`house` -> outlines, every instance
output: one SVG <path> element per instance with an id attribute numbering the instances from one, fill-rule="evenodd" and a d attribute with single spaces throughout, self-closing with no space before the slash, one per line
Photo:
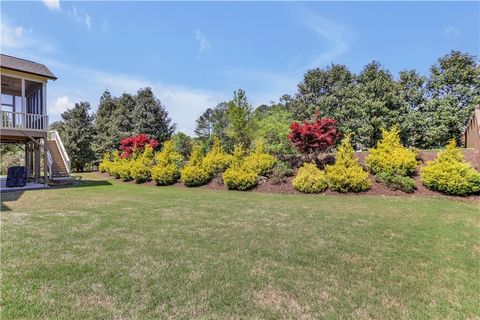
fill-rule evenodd
<path id="1" fill-rule="evenodd" d="M 70 173 L 70 161 L 62 142 L 57 132 L 48 130 L 49 124 L 47 102 L 47 82 L 58 79 L 45 65 L 31 61 L 3 54 L 0 54 L 1 102 L 1 113 L 0 142 L 20 145 L 25 152 L 24 162 L 28 173 L 28 180 L 32 182 L 47 184 L 49 179 L 54 179 L 60 177 L 68 177 Z"/>
<path id="2" fill-rule="evenodd" d="M 480 106 L 477 106 L 471 116 L 467 124 L 464 135 L 465 148 L 473 148 L 477 150 L 478 162 L 477 168 L 480 172 Z"/>

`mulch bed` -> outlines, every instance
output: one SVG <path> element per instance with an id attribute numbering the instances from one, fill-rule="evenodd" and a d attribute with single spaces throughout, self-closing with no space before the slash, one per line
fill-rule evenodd
<path id="1" fill-rule="evenodd" d="M 370 180 L 372 181 L 372 185 L 370 189 L 364 192 L 356 193 L 353 192 L 345 193 L 336 192 L 328 189 L 320 194 L 331 195 L 352 195 L 359 196 L 363 195 L 382 196 L 441 196 L 459 199 L 480 200 L 480 195 L 476 195 L 461 197 L 448 196 L 438 192 L 427 189 L 421 182 L 418 172 L 411 178 L 415 179 L 417 188 L 414 193 L 406 193 L 399 190 L 393 190 L 388 188 L 383 184 L 376 181 L 374 176 L 370 174 Z M 277 185 L 273 184 L 270 180 L 263 179 L 258 186 L 248 192 L 274 193 L 287 194 L 303 194 L 293 188 L 291 181 L 294 177 L 289 177 L 287 182 Z M 479 151 L 472 149 L 466 149 L 462 151 L 466 161 L 478 170 Z M 216 177 L 208 184 L 194 188 L 216 190 L 229 190 L 223 183 L 220 177 Z M 437 151 L 418 151 L 418 157 L 421 165 L 428 161 L 436 159 L 437 155 Z M 365 159 L 369 152 L 357 152 L 356 155 L 361 165 L 365 166 Z M 172 186 L 183 188 L 188 188 L 180 182 L 178 182 Z M 142 185 L 147 185 L 156 186 L 154 182 L 150 181 Z M 107 173 L 99 173 L 101 176 L 110 177 Z M 135 184 L 134 180 L 126 183 Z M 295 159 L 297 163 L 302 162 Z M 329 154 L 325 158 L 331 157 Z"/>

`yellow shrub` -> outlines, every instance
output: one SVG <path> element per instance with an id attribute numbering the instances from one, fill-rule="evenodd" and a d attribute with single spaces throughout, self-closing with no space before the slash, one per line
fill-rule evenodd
<path id="1" fill-rule="evenodd" d="M 108 169 L 111 163 L 110 158 L 110 153 L 106 152 L 103 156 L 101 161 L 99 165 L 99 171 L 103 173 L 108 171 Z"/>
<path id="2" fill-rule="evenodd" d="M 173 184 L 179 180 L 180 176 L 180 171 L 178 167 L 174 164 L 168 164 L 170 165 L 163 166 L 155 165 L 151 170 L 151 174 L 152 180 L 156 182 L 158 186 L 159 185 L 168 185 Z"/>
<path id="3" fill-rule="evenodd" d="M 328 184 L 326 177 L 324 172 L 317 168 L 314 163 L 304 163 L 302 167 L 298 171 L 297 175 L 292 179 L 292 184 L 296 190 L 306 193 L 318 193 L 323 191 L 327 188 Z"/>
<path id="4" fill-rule="evenodd" d="M 212 178 L 210 174 L 200 165 L 188 165 L 182 169 L 181 173 L 181 177 L 180 177 L 183 183 L 187 186 L 197 186 L 205 184 L 209 182 Z"/>
<path id="5" fill-rule="evenodd" d="M 180 169 L 182 165 L 183 159 L 182 155 L 175 151 L 173 141 L 166 141 L 163 146 L 162 151 L 158 153 L 155 158 L 156 164 L 151 170 L 151 178 L 159 185 L 168 185 L 173 184 L 179 180 L 180 176 Z"/>
<path id="6" fill-rule="evenodd" d="M 180 177 L 183 183 L 187 186 L 197 186 L 202 185 L 208 183 L 212 179 L 212 175 L 203 167 L 203 161 L 201 153 L 201 146 L 196 144 L 193 148 L 188 164 L 181 170 Z"/>
<path id="7" fill-rule="evenodd" d="M 132 180 L 131 171 L 130 172 L 131 166 L 131 161 L 124 159 L 123 159 L 119 161 L 116 168 L 116 172 L 119 177 L 124 181 L 128 181 Z"/>
<path id="8" fill-rule="evenodd" d="M 136 183 L 141 183 L 146 182 L 150 180 L 151 172 L 151 167 L 146 165 L 141 161 L 131 161 L 130 166 L 130 175 L 132 179 L 136 181 Z"/>
<path id="9" fill-rule="evenodd" d="M 210 151 L 206 155 L 203 159 L 202 162 L 204 168 L 210 175 L 214 175 L 222 172 L 226 170 L 232 163 L 233 159 L 232 155 L 228 154 L 224 151 L 220 141 L 217 137 L 214 137 L 213 145 Z"/>
<path id="10" fill-rule="evenodd" d="M 161 166 L 165 166 L 173 164 L 179 168 L 181 167 L 183 160 L 183 156 L 179 153 L 175 151 L 174 146 L 174 142 L 172 141 L 168 141 L 164 142 L 162 150 L 156 154 L 155 159 L 156 164 Z"/>
<path id="11" fill-rule="evenodd" d="M 465 162 L 462 154 L 459 148 L 457 148 L 455 140 L 451 140 L 444 151 L 439 152 L 437 159 L 433 161 L 429 161 L 421 170 L 421 179 L 424 185 L 430 189 L 454 195 L 465 195 L 480 192 L 480 174 L 473 168 L 469 164 Z"/>
<path id="12" fill-rule="evenodd" d="M 241 144 L 236 144 L 234 147 L 232 163 L 231 167 L 236 166 L 240 166 L 243 162 L 245 158 L 247 153 L 246 151 Z"/>
<path id="13" fill-rule="evenodd" d="M 223 182 L 227 185 L 228 189 L 234 190 L 238 190 L 243 191 L 248 190 L 256 186 L 258 182 L 258 175 L 254 171 L 246 169 L 242 167 L 232 167 L 228 169 L 223 173 Z"/>
<path id="14" fill-rule="evenodd" d="M 400 143 L 399 132 L 398 126 L 389 131 L 382 128 L 382 139 L 377 144 L 376 148 L 370 149 L 366 161 L 373 173 L 378 173 L 382 172 L 397 175 L 407 175 L 415 172 L 415 169 L 417 165 L 416 156 L 415 152 L 406 148 Z"/>
<path id="15" fill-rule="evenodd" d="M 136 183 L 141 183 L 149 181 L 151 176 L 151 169 L 153 162 L 154 155 L 152 146 L 146 146 L 142 154 L 139 155 L 134 159 L 128 161 L 130 178 L 136 181 Z"/>
<path id="16" fill-rule="evenodd" d="M 343 140 L 337 151 L 335 164 L 326 166 L 326 176 L 328 180 L 328 184 L 331 189 L 341 192 L 358 192 L 366 190 L 371 187 L 371 182 L 366 171 L 358 164 L 358 159 L 354 158 L 354 151 L 351 145 L 348 137 L 343 139 Z"/>
<path id="17" fill-rule="evenodd" d="M 246 157 L 243 162 L 242 166 L 245 170 L 249 170 L 254 172 L 258 175 L 264 176 L 271 173 L 277 161 L 275 157 L 265 152 L 264 145 L 262 141 L 258 141 L 256 145 L 255 151 Z"/>
<path id="18" fill-rule="evenodd" d="M 120 155 L 118 151 L 113 151 L 111 154 L 111 160 L 105 168 L 106 172 L 112 176 L 119 178 L 119 174 L 117 177 L 117 170 L 118 164 L 121 160 Z"/>

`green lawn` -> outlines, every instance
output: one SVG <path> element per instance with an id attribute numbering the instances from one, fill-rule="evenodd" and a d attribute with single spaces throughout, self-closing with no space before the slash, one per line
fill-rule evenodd
<path id="1" fill-rule="evenodd" d="M 215 191 L 169 187 L 155 187 L 121 183 L 113 180 L 104 181 L 96 174 L 85 174 L 82 179 L 91 180 L 80 187 L 2 195 L 1 268 L 2 319 L 53 319 L 104 318 L 127 319 L 171 318 L 453 318 L 474 318 L 480 314 L 480 202 L 453 200 L 445 198 L 301 195 L 287 195 Z"/>

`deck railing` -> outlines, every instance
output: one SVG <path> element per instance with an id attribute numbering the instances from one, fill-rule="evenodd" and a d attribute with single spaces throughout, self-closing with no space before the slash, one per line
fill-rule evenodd
<path id="1" fill-rule="evenodd" d="M 16 112 L 7 111 L 1 110 L 1 128 L 4 129 L 33 130 L 31 131 L 47 131 L 48 127 L 48 117 L 47 115 Z"/>

